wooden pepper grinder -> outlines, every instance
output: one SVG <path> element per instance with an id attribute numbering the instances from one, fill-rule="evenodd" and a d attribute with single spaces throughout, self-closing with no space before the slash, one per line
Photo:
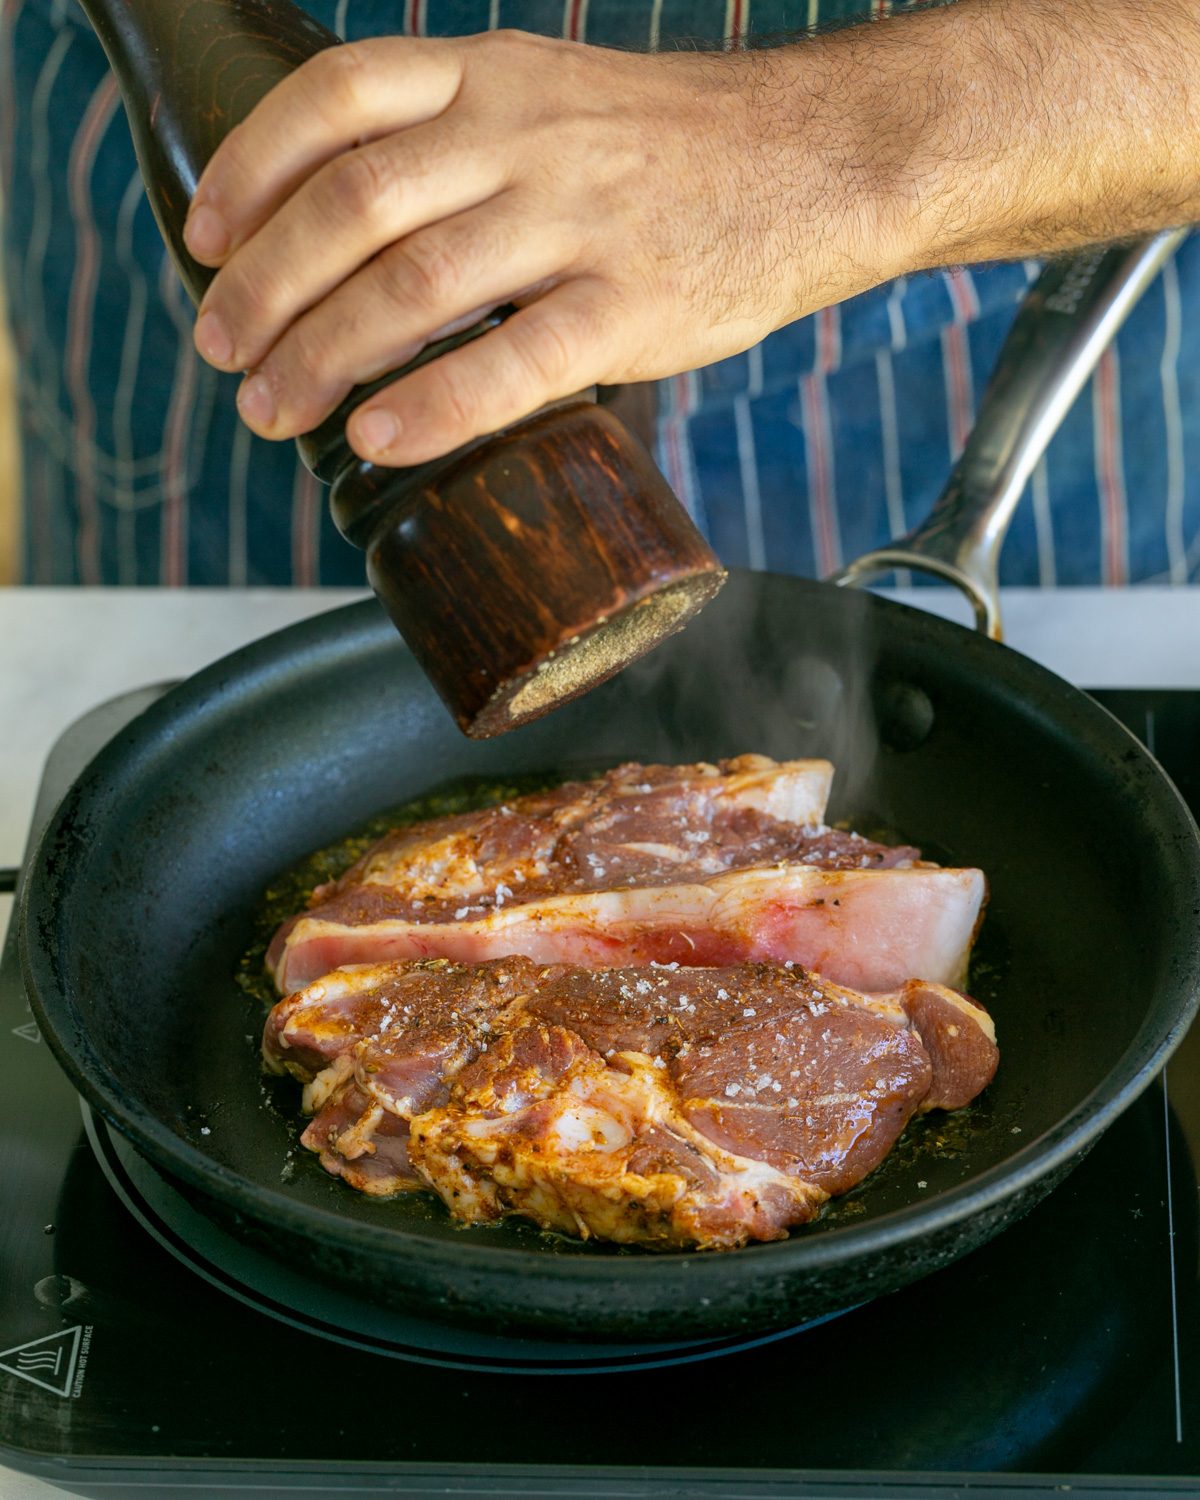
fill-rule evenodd
<path id="1" fill-rule="evenodd" d="M 515 309 L 501 308 L 468 329 L 429 346 L 405 366 L 353 392 L 321 426 L 296 441 L 307 467 L 331 487 L 331 512 L 342 535 L 366 552 L 369 583 L 464 731 L 475 738 L 495 735 L 537 717 L 608 678 L 684 624 L 722 586 L 724 571 L 642 446 L 618 419 L 584 395 L 553 404 L 517 424 L 415 469 L 388 469 L 358 459 L 344 437 L 345 418 L 367 395 L 431 359 L 491 330 Z M 189 257 L 182 230 L 199 175 L 222 139 L 280 79 L 338 39 L 286 0 L 80 0 L 118 79 L 150 203 L 185 286 L 197 303 L 214 274 Z"/>

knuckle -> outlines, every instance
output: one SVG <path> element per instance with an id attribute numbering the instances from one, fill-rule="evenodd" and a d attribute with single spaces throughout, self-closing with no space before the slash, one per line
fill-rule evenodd
<path id="1" fill-rule="evenodd" d="M 459 441 L 475 434 L 481 417 L 481 405 L 478 394 L 470 384 L 445 366 L 439 359 L 430 366 L 432 408 L 445 418 L 447 427 L 452 428 Z"/>
<path id="2" fill-rule="evenodd" d="M 552 40 L 530 32 L 509 27 L 496 29 L 483 35 L 480 39 L 488 49 L 500 55 L 514 56 L 539 55 L 548 48 L 547 43 Z"/>
<path id="3" fill-rule="evenodd" d="M 463 282 L 463 268 L 458 254 L 439 234 L 413 236 L 399 246 L 394 257 L 389 257 L 388 286 L 393 299 L 403 305 L 411 303 L 414 295 L 422 301 L 439 307 L 451 300 Z"/>
<path id="4" fill-rule="evenodd" d="M 226 287 L 223 296 L 223 306 L 228 322 L 240 330 L 239 344 L 247 349 L 261 340 L 265 331 L 275 326 L 281 318 L 287 303 L 286 290 L 276 278 L 266 273 L 239 276 Z"/>
<path id="5" fill-rule="evenodd" d="M 366 148 L 344 153 L 326 168 L 328 192 L 333 210 L 344 216 L 361 218 L 374 212 L 382 199 L 389 195 L 395 186 L 395 178 L 383 153 Z"/>
<path id="6" fill-rule="evenodd" d="M 308 102 L 333 120 L 348 111 L 359 112 L 366 106 L 374 84 L 374 72 L 371 49 L 363 43 L 350 42 L 323 50 L 305 63 L 297 74 L 305 86 Z"/>
<path id="7" fill-rule="evenodd" d="M 287 382 L 293 403 L 298 407 L 306 407 L 328 382 L 335 360 L 336 351 L 328 338 L 304 321 L 291 331 L 287 342 L 286 355 Z"/>
<path id="8" fill-rule="evenodd" d="M 554 44 L 550 39 L 515 29 L 499 29 L 480 34 L 472 40 L 472 46 L 464 55 L 464 78 L 468 86 L 494 91 L 497 79 L 514 80 L 558 60 L 547 58 L 546 53 Z"/>
<path id="9" fill-rule="evenodd" d="M 202 182 L 208 197 L 215 202 L 222 201 L 230 185 L 253 182 L 257 174 L 254 164 L 254 144 L 250 121 L 244 120 L 233 127 L 219 145 L 203 175 Z"/>
<path id="10" fill-rule="evenodd" d="M 516 351 L 523 365 L 538 382 L 548 387 L 557 387 L 565 381 L 577 362 L 582 343 L 577 322 L 544 312 L 538 317 L 519 322 L 513 329 Z"/>

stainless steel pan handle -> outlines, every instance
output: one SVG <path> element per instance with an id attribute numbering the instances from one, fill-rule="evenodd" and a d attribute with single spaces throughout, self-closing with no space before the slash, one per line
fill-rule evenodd
<path id="1" fill-rule="evenodd" d="M 1188 230 L 1170 230 L 1125 247 L 1092 250 L 1050 264 L 1028 292 L 1004 344 L 965 447 L 928 519 L 907 535 L 882 548 L 868 552 L 830 576 L 833 583 L 858 585 L 898 567 L 931 573 L 959 587 L 973 605 L 978 629 L 997 640 L 1002 636 L 998 583 L 998 560 L 1003 540 L 1030 474 L 1118 328 Z"/>

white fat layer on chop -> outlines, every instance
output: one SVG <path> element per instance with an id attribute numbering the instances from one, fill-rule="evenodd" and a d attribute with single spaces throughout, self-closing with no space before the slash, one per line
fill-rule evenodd
<path id="1" fill-rule="evenodd" d="M 461 962 L 479 962 L 517 952 L 539 962 L 613 967 L 656 960 L 710 963 L 795 962 L 857 990 L 879 993 L 896 989 L 915 975 L 939 984 L 961 985 L 987 888 L 981 871 L 923 867 L 843 871 L 791 865 L 729 872 L 701 883 L 561 895 L 510 905 L 473 920 L 429 923 L 393 918 L 353 927 L 303 916 L 291 932 L 275 979 L 285 993 L 302 987 L 312 974 L 350 963 L 443 956 Z"/>

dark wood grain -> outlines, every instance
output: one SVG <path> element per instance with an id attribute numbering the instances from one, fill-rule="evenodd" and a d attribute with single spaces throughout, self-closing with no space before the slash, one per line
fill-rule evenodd
<path id="1" fill-rule="evenodd" d="M 280 0 L 81 0 L 82 7 L 101 41 L 118 80 L 139 163 L 155 216 L 181 277 L 194 301 L 199 301 L 213 274 L 192 259 L 182 242 L 183 224 L 199 175 L 223 139 L 274 85 L 306 60 L 340 40 L 295 6 Z"/>
<path id="2" fill-rule="evenodd" d="M 465 454 L 435 478 L 380 505 L 367 557 L 371 584 L 466 734 L 490 736 L 530 720 L 605 680 L 686 622 L 719 588 L 726 574 L 642 446 L 615 417 L 590 402 L 576 402 L 540 414 Z M 553 672 L 550 695 L 530 694 L 529 685 Z M 640 610 L 643 629 L 629 622 Z"/>
<path id="3" fill-rule="evenodd" d="M 368 576 L 380 599 L 467 734 L 492 735 L 538 716 L 608 677 L 682 625 L 719 588 L 725 573 L 645 451 L 616 417 L 585 399 L 556 405 L 511 428 L 414 470 L 384 469 L 359 460 L 345 440 L 345 419 L 364 398 L 421 364 L 492 330 L 515 310 L 506 305 L 451 338 L 431 345 L 406 366 L 350 393 L 333 414 L 296 444 L 308 468 L 331 487 L 333 515 L 344 537 L 368 551 Z M 199 302 L 214 274 L 193 260 L 183 244 L 183 225 L 200 174 L 220 143 L 268 91 L 302 63 L 340 40 L 286 0 L 80 0 L 116 72 L 149 198 L 167 246 L 193 300 Z"/>

